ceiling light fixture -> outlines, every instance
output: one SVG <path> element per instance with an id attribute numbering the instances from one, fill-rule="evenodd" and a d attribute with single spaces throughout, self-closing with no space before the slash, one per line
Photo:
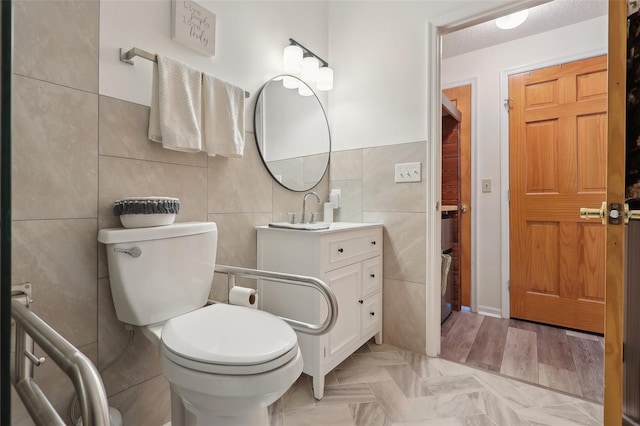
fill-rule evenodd
<path id="1" fill-rule="evenodd" d="M 501 17 L 496 20 L 496 26 L 501 29 L 511 29 L 516 27 L 520 25 L 527 19 L 528 15 L 528 10 L 525 9 L 521 11 L 513 13 L 509 15 Z"/>
<path id="2" fill-rule="evenodd" d="M 283 64 L 285 73 L 299 77 L 309 84 L 315 83 L 317 90 L 327 91 L 333 89 L 333 77 L 334 73 L 327 62 L 293 39 L 289 38 L 290 45 L 285 47 L 283 55 Z M 310 88 L 307 90 L 298 86 L 292 87 L 291 80 L 286 78 L 283 81 L 284 86 L 288 88 L 299 88 L 302 93 L 306 96 L 313 94 Z"/>

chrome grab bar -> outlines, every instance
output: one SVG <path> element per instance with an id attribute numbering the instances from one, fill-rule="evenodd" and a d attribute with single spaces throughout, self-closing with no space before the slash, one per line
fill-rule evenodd
<path id="1" fill-rule="evenodd" d="M 236 277 L 242 277 L 256 280 L 261 279 L 265 279 L 282 283 L 312 288 L 319 292 L 324 298 L 327 304 L 328 309 L 326 318 L 322 324 L 311 324 L 293 319 L 277 316 L 289 324 L 293 329 L 306 334 L 313 335 L 322 335 L 328 333 L 336 323 L 338 314 L 338 307 L 335 295 L 329 286 L 325 283 L 317 278 L 306 276 L 275 272 L 245 268 L 222 265 L 215 265 L 215 272 L 228 275 L 228 282 L 229 290 L 235 286 Z"/>
<path id="2" fill-rule="evenodd" d="M 13 376 L 13 385 L 36 425 L 66 425 L 33 379 L 33 360 L 34 344 L 34 340 L 49 355 L 50 359 L 58 365 L 73 382 L 82 413 L 82 425 L 87 426 L 110 426 L 109 411 L 106 392 L 98 370 L 87 357 L 29 309 L 30 298 L 29 294 L 19 294 L 12 297 L 12 316 L 16 323 L 15 369 Z"/>

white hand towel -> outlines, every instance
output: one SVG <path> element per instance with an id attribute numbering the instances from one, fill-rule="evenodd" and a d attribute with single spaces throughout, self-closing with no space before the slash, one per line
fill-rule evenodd
<path id="1" fill-rule="evenodd" d="M 191 152 L 200 152 L 202 147 L 201 126 L 202 73 L 179 61 L 168 58 L 163 55 L 157 55 L 157 65 L 154 65 L 151 108 L 148 135 L 149 139 L 156 142 L 161 142 L 164 148 L 180 151 Z"/>
<path id="2" fill-rule="evenodd" d="M 243 156 L 245 140 L 245 90 L 210 75 L 203 73 L 202 97 L 203 105 L 202 113 L 203 117 L 203 144 L 210 156 L 220 155 L 228 157 L 239 158 Z"/>

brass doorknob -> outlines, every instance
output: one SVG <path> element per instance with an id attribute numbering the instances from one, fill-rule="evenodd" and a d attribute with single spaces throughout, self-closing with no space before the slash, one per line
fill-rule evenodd
<path id="1" fill-rule="evenodd" d="M 624 206 L 624 211 L 625 223 L 627 223 L 631 220 L 640 220 L 640 210 L 629 210 L 629 206 L 626 202 Z"/>
<path id="2" fill-rule="evenodd" d="M 462 204 L 460 207 L 460 209 L 462 213 L 466 213 L 468 209 L 468 206 L 466 204 Z"/>
<path id="3" fill-rule="evenodd" d="M 585 219 L 597 218 L 601 219 L 602 224 L 605 225 L 606 223 L 607 211 L 607 207 L 606 202 L 602 202 L 600 209 L 590 208 L 580 208 L 580 218 Z"/>

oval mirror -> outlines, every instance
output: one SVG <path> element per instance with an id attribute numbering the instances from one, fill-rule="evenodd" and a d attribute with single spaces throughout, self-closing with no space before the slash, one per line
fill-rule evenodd
<path id="1" fill-rule="evenodd" d="M 298 78 L 291 76 L 278 76 L 267 82 L 260 91 L 256 103 L 254 114 L 254 126 L 257 145 L 263 162 L 274 179 L 286 188 L 295 191 L 306 191 L 317 185 L 323 177 L 328 167 L 330 150 L 330 136 L 327 118 L 322 104 L 311 88 Z M 300 95 L 298 89 L 289 89 L 282 86 L 285 78 L 290 79 L 308 90 L 309 96 Z"/>

